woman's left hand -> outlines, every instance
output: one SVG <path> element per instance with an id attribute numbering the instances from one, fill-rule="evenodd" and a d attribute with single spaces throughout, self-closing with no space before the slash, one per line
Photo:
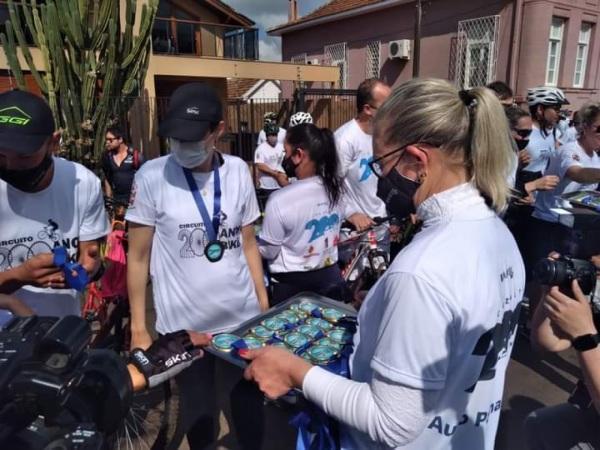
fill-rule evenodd
<path id="1" fill-rule="evenodd" d="M 560 292 L 558 287 L 554 286 L 545 297 L 543 305 L 550 320 L 556 325 L 571 339 L 588 334 L 594 334 L 597 332 L 594 325 L 590 303 L 587 298 L 582 292 L 576 280 L 574 280 L 572 284 L 574 299 Z"/>
<path id="2" fill-rule="evenodd" d="M 284 349 L 273 347 L 267 347 L 262 349 L 252 350 L 248 350 L 244 349 L 239 351 L 240 356 L 250 361 L 250 365 L 245 370 L 244 377 L 248 380 L 252 380 L 256 382 L 261 390 L 268 397 L 274 399 L 286 394 L 293 388 L 301 388 L 305 375 L 313 366 L 303 359 Z"/>

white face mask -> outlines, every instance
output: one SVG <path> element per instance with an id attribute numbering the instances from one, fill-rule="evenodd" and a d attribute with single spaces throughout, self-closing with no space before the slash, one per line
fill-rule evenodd
<path id="1" fill-rule="evenodd" d="M 186 142 L 180 141 L 169 137 L 169 145 L 171 153 L 178 164 L 185 168 L 192 169 L 203 164 L 211 154 L 210 149 L 206 141 Z"/>

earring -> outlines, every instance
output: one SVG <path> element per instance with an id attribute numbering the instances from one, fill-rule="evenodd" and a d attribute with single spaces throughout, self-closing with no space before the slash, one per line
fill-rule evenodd
<path id="1" fill-rule="evenodd" d="M 427 176 L 428 175 L 424 172 L 421 172 L 418 176 L 418 181 L 421 185 L 424 182 Z"/>

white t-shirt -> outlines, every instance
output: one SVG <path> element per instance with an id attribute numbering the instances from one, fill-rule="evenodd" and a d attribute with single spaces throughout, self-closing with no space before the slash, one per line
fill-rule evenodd
<path id="1" fill-rule="evenodd" d="M 268 263 L 271 273 L 306 271 L 315 270 L 335 264 L 338 259 L 337 245 L 339 240 L 340 227 L 344 218 L 343 209 L 340 203 L 331 208 L 326 190 L 321 180 L 318 176 L 300 180 L 272 194 L 268 200 L 259 240 L 271 245 L 280 246 L 280 251 L 277 257 Z"/>
<path id="2" fill-rule="evenodd" d="M 277 137 L 277 143 L 283 145 L 284 143 L 285 138 L 286 134 L 286 129 L 279 127 L 279 129 Z M 266 134 L 264 130 L 260 130 L 257 141 L 257 146 L 259 146 L 264 143 L 267 142 Z"/>
<path id="3" fill-rule="evenodd" d="M 344 178 L 345 192 L 345 203 L 370 217 L 384 217 L 386 213 L 385 203 L 377 195 L 377 178 L 368 165 L 373 159 L 373 151 L 372 136 L 362 130 L 354 118 L 336 130 L 335 135 L 336 144 L 340 166 L 340 175 Z"/>
<path id="4" fill-rule="evenodd" d="M 424 227 L 396 258 L 388 271 L 370 291 L 358 315 L 359 327 L 354 339 L 355 350 L 350 362 L 352 380 L 370 384 L 375 372 L 393 382 L 415 389 L 440 391 L 440 397 L 429 424 L 418 438 L 404 448 L 434 450 L 439 449 L 492 450 L 500 414 L 505 374 L 514 342 L 517 325 L 519 305 L 524 292 L 525 274 L 522 259 L 512 235 L 497 214 L 487 207 L 483 199 L 472 185 L 464 184 L 429 198 L 419 206 L 417 213 L 424 222 Z M 379 448 L 367 435 L 344 427 L 343 448 L 359 450 Z"/>
<path id="5" fill-rule="evenodd" d="M 285 151 L 283 144 L 277 143 L 274 148 L 267 141 L 258 146 L 255 152 L 255 163 L 259 163 L 266 164 L 271 169 L 280 172 L 285 173 L 282 165 L 285 155 Z M 259 171 L 259 182 L 260 188 L 270 190 L 279 189 L 280 187 L 275 178 Z"/>
<path id="6" fill-rule="evenodd" d="M 241 228 L 254 222 L 260 215 L 252 181 L 247 165 L 239 158 L 222 154 L 223 162 L 219 169 L 222 193 L 221 204 L 221 222 L 218 237 L 227 246 L 221 261 L 210 263 L 203 254 L 208 238 L 203 221 L 188 185 L 182 169 L 170 155 L 146 162 L 135 175 L 131 204 L 126 215 L 128 221 L 155 228 L 152 245 L 150 270 L 157 318 L 156 328 L 161 334 L 184 329 L 216 333 L 231 329 L 260 312 L 254 286 L 243 250 Z M 214 198 L 213 171 L 206 173 L 194 173 L 194 177 L 210 216 L 212 217 Z"/>
<path id="7" fill-rule="evenodd" d="M 530 163 L 522 169 L 525 171 L 532 172 L 540 172 L 545 173 L 547 167 L 550 159 L 556 152 L 557 141 L 560 133 L 556 129 L 556 139 L 552 130 L 549 130 L 545 136 L 538 127 L 534 125 L 532 131 L 527 149 L 531 159 Z"/>
<path id="8" fill-rule="evenodd" d="M 562 144 L 566 144 L 571 143 L 577 141 L 578 132 L 575 126 L 568 127 L 561 137 L 561 142 Z"/>
<path id="9" fill-rule="evenodd" d="M 55 156 L 53 177 L 49 186 L 40 192 L 28 193 L 19 191 L 0 179 L 0 271 L 6 271 L 16 267 L 35 255 L 42 253 L 48 253 L 56 246 L 63 245 L 67 250 L 72 261 L 77 262 L 77 253 L 80 241 L 92 241 L 107 235 L 110 229 L 104 206 L 100 180 L 90 171 L 81 165 Z M 66 315 L 80 315 L 81 311 L 80 297 L 74 289 L 44 289 L 26 286 L 14 292 L 14 296 L 24 301 L 39 315 L 62 317 Z M 52 223 L 58 226 L 56 230 Z"/>
<path id="10" fill-rule="evenodd" d="M 519 160 L 518 153 L 513 153 L 511 168 L 508 174 L 507 179 L 507 183 L 511 189 L 514 189 L 516 184 L 516 177 L 517 179 Z"/>
<path id="11" fill-rule="evenodd" d="M 536 197 L 534 217 L 551 222 L 558 222 L 558 215 L 552 212 L 550 208 L 571 207 L 570 203 L 565 200 L 561 200 L 559 196 L 569 193 L 582 190 L 596 190 L 598 183 L 586 184 L 582 184 L 569 179 L 566 175 L 567 170 L 571 167 L 600 168 L 600 157 L 595 151 L 590 157 L 577 141 L 565 145 L 554 155 L 550 162 L 546 175 L 557 175 L 561 178 L 556 188 L 550 191 L 540 191 Z"/>

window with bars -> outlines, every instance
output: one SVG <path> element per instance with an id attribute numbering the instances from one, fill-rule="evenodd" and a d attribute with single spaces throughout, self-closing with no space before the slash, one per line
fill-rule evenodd
<path id="1" fill-rule="evenodd" d="M 553 16 L 550 30 L 546 77 L 546 85 L 555 86 L 558 84 L 558 77 L 559 75 L 563 35 L 564 33 L 565 19 L 554 17 Z"/>
<path id="2" fill-rule="evenodd" d="M 456 52 L 454 68 L 456 84 L 463 89 L 467 89 L 488 84 L 495 79 L 498 48 L 499 16 L 488 16 L 474 19 L 459 21 L 455 48 Z"/>
<path id="3" fill-rule="evenodd" d="M 291 62 L 295 64 L 306 64 L 307 62 L 307 53 L 302 53 L 298 55 L 296 55 L 291 57 Z"/>
<path id="4" fill-rule="evenodd" d="M 584 86 L 585 78 L 589 49 L 592 27 L 592 23 L 583 22 L 580 30 L 576 55 L 575 71 L 574 75 L 573 86 L 579 88 L 583 88 Z"/>
<path id="5" fill-rule="evenodd" d="M 380 57 L 381 45 L 380 41 L 374 41 L 367 44 L 366 49 L 366 69 L 365 78 L 379 78 L 380 72 Z"/>
<path id="6" fill-rule="evenodd" d="M 339 88 L 344 89 L 347 87 L 348 71 L 348 67 L 347 48 L 346 43 L 338 43 L 336 44 L 328 45 L 324 47 L 324 53 L 326 62 L 330 65 L 339 67 L 340 71 Z"/>

